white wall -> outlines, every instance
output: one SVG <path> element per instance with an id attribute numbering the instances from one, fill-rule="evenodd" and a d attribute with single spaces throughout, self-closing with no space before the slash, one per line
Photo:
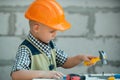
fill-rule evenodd
<path id="1" fill-rule="evenodd" d="M 118 0 L 57 0 L 62 6 L 64 8 L 66 17 L 69 22 L 70 22 L 72 26 L 70 30 L 68 30 L 65 32 L 59 32 L 56 39 L 56 42 L 58 46 L 66 51 L 70 56 L 78 54 L 87 54 L 98 55 L 98 50 L 102 50 L 106 52 L 108 57 L 108 65 L 103 66 L 99 64 L 93 67 L 86 67 L 81 64 L 74 68 L 66 70 L 60 68 L 57 70 L 59 70 L 66 74 L 73 73 L 100 73 L 104 71 L 106 73 L 120 73 L 120 1 Z M 24 17 L 24 12 L 28 6 L 33 0 L 0 0 L 0 56 L 0 80 L 11 80 L 9 75 L 17 49 L 18 46 L 22 41 L 29 31 L 28 22 Z"/>

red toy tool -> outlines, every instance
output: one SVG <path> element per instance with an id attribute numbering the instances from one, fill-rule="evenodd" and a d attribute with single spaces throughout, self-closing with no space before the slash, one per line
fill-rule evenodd
<path id="1" fill-rule="evenodd" d="M 66 76 L 66 80 L 85 80 L 85 76 L 81 76 L 77 74 L 69 74 Z"/>

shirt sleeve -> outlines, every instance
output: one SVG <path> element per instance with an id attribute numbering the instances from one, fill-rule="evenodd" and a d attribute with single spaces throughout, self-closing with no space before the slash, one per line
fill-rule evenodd
<path id="1" fill-rule="evenodd" d="M 56 51 L 56 61 L 57 67 L 61 67 L 66 61 L 68 57 L 68 55 L 62 50 L 56 47 L 56 44 L 52 41 L 55 49 Z"/>
<path id="2" fill-rule="evenodd" d="M 57 53 L 56 57 L 56 61 L 57 67 L 59 67 L 63 65 L 66 61 L 68 56 L 67 55 L 65 52 L 59 49 L 56 49 L 56 55 Z"/>
<path id="3" fill-rule="evenodd" d="M 21 47 L 23 46 L 19 47 L 17 52 L 16 56 L 13 67 L 12 66 L 12 71 L 11 72 L 17 71 L 20 70 L 29 70 L 30 69 L 30 65 L 31 61 L 30 58 L 30 54 L 29 50 L 25 47 Z"/>

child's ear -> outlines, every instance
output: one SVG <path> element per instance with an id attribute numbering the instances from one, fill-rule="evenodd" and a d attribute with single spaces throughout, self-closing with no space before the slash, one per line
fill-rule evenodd
<path id="1" fill-rule="evenodd" d="M 36 34 L 37 33 L 39 29 L 39 25 L 35 24 L 33 28 L 33 30 Z"/>

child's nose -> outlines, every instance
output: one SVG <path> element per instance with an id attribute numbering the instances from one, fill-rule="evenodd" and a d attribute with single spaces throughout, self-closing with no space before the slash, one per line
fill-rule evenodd
<path id="1" fill-rule="evenodd" d="M 55 31 L 52 36 L 54 39 L 56 36 L 56 31 Z"/>

